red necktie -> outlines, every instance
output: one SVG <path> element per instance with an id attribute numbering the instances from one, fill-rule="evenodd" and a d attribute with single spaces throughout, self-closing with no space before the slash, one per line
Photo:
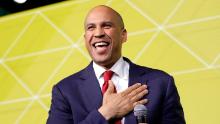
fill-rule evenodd
<path id="1" fill-rule="evenodd" d="M 103 75 L 104 79 L 104 83 L 102 87 L 102 93 L 104 96 L 104 94 L 108 88 L 108 81 L 111 80 L 113 73 L 113 71 L 109 70 L 110 71 L 105 71 Z M 118 119 L 114 121 L 114 124 L 121 124 L 121 119 Z M 116 91 L 116 90 L 115 89 L 115 91 Z"/>
<path id="2" fill-rule="evenodd" d="M 110 71 L 105 71 L 103 75 L 104 79 L 104 83 L 102 87 L 102 93 L 103 95 L 106 91 L 108 87 L 108 82 L 111 78 L 113 74 L 113 71 L 109 70 Z"/>

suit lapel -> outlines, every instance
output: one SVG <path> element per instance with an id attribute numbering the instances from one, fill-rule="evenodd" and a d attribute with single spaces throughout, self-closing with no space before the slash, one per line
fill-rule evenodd
<path id="1" fill-rule="evenodd" d="M 129 86 L 130 86 L 136 83 L 140 83 L 145 84 L 146 82 L 147 81 L 143 78 L 142 77 L 145 73 L 145 71 L 139 66 L 138 66 L 130 61 L 129 59 L 125 58 L 123 59 L 128 62 L 130 66 L 129 71 Z M 136 121 L 136 119 L 134 115 L 132 110 L 130 113 L 126 115 L 125 120 L 125 124 L 134 124 L 138 123 Z"/>
<path id="2" fill-rule="evenodd" d="M 101 106 L 102 102 L 102 98 L 101 89 L 100 87 L 94 71 L 93 69 L 92 62 L 91 62 L 87 68 L 85 68 L 81 76 L 82 81 L 80 87 L 81 85 L 80 89 L 82 92 L 80 93 L 84 96 L 82 97 L 84 102 L 85 106 L 89 112 L 90 111 L 96 109 L 97 109 Z"/>

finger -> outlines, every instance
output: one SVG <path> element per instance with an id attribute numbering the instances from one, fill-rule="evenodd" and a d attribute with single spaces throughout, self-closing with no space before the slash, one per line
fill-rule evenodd
<path id="1" fill-rule="evenodd" d="M 148 90 L 146 89 L 141 92 L 137 94 L 131 98 L 131 101 L 135 102 L 140 100 L 142 97 L 148 93 Z"/>
<path id="2" fill-rule="evenodd" d="M 133 104 L 133 108 L 134 107 L 139 104 L 143 104 L 143 105 L 147 103 L 148 103 L 148 99 L 143 99 L 139 101 L 138 101 Z"/>
<path id="3" fill-rule="evenodd" d="M 112 81 L 110 79 L 108 82 L 108 87 L 106 91 L 107 94 L 110 94 L 115 92 L 115 87 Z"/>
<path id="4" fill-rule="evenodd" d="M 132 91 L 129 95 L 130 99 L 131 98 L 140 93 L 146 89 L 147 89 L 147 85 L 142 85 L 142 86 Z"/>
<path id="5" fill-rule="evenodd" d="M 134 90 L 141 86 L 141 83 L 137 83 L 127 88 L 125 91 L 124 91 L 120 93 L 124 96 L 127 95 L 133 91 Z"/>

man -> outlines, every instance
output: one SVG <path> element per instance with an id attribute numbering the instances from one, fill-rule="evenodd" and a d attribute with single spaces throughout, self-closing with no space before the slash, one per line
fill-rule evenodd
<path id="1" fill-rule="evenodd" d="M 172 77 L 161 71 L 136 65 L 126 58 L 121 55 L 122 44 L 127 41 L 127 32 L 120 14 L 111 8 L 103 5 L 100 6 L 97 6 L 90 11 L 86 17 L 84 25 L 85 31 L 85 35 L 84 35 L 86 47 L 93 61 L 84 69 L 64 79 L 53 87 L 51 107 L 47 124 L 106 124 L 110 123 L 115 124 L 135 124 L 137 123 L 133 113 L 134 106 L 137 104 L 143 104 L 148 108 L 147 119 L 149 124 L 185 124 L 182 106 L 181 107 L 179 96 Z M 107 76 L 108 80 L 105 75 L 109 75 L 109 71 L 111 76 Z"/>

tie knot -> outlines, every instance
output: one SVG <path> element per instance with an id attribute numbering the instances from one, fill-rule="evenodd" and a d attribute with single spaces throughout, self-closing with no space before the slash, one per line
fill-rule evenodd
<path id="1" fill-rule="evenodd" d="M 112 78 L 113 72 L 114 71 L 109 70 L 104 72 L 104 76 L 102 77 L 104 77 L 104 81 L 108 81 Z"/>

